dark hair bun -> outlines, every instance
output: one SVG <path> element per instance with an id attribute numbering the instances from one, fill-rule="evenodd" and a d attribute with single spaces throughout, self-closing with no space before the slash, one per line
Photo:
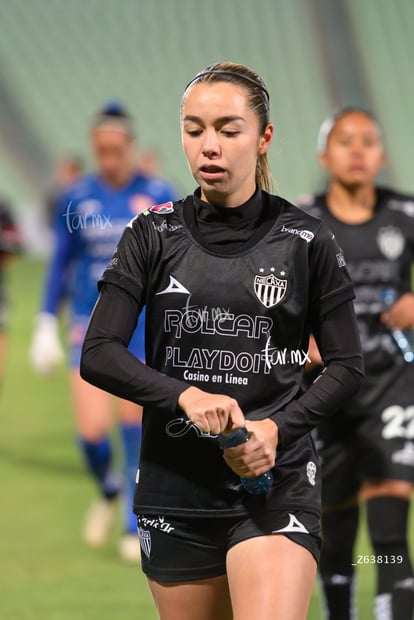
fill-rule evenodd
<path id="1" fill-rule="evenodd" d="M 116 100 L 108 101 L 100 111 L 99 114 L 103 116 L 110 116 L 120 118 L 129 118 L 129 115 L 124 105 L 120 101 Z"/>

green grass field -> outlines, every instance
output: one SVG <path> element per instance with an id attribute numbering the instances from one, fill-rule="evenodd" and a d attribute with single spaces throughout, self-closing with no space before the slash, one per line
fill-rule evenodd
<path id="1" fill-rule="evenodd" d="M 53 379 L 38 378 L 27 363 L 27 351 L 38 302 L 43 269 L 40 263 L 24 259 L 10 272 L 9 281 L 12 304 L 8 361 L 0 407 L 0 475 L 1 485 L 0 532 L 0 620 L 153 620 L 157 618 L 145 581 L 138 567 L 125 566 L 117 558 L 117 531 L 105 549 L 96 551 L 86 548 L 80 539 L 80 530 L 84 512 L 94 492 L 93 484 L 85 472 L 76 448 L 66 374 L 63 368 Z M 361 566 L 359 572 L 358 604 L 361 619 L 366 620 L 373 617 L 371 612 L 374 575 L 373 566 Z M 319 598 L 316 588 L 308 620 L 321 618 Z M 369 552 L 365 534 L 362 530 L 356 550 L 361 554 Z"/>

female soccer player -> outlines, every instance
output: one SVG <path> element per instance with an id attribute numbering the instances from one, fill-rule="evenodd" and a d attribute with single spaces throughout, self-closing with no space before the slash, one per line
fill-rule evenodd
<path id="1" fill-rule="evenodd" d="M 354 565 L 362 562 L 361 557 L 353 554 L 359 516 L 358 499 L 366 501 L 368 524 L 373 550 L 368 560 L 376 565 L 377 577 L 376 618 L 383 620 L 411 620 L 414 608 L 414 581 L 407 540 L 408 511 L 414 476 L 414 366 L 407 351 L 405 361 L 391 330 L 414 328 L 414 300 L 410 279 L 411 265 L 414 260 L 414 198 L 376 185 L 376 177 L 384 165 L 385 158 L 379 126 L 371 114 L 363 110 L 348 107 L 323 123 L 318 140 L 319 159 L 330 175 L 328 191 L 304 201 L 309 212 L 323 219 L 335 235 L 345 254 L 356 293 L 355 307 L 364 351 L 366 376 L 364 386 L 357 396 L 331 418 L 324 421 L 317 431 L 321 448 L 323 483 L 323 538 L 320 569 L 330 619 L 353 619 L 352 598 Z"/>
<path id="2" fill-rule="evenodd" d="M 191 172 L 199 187 L 182 201 L 151 207 L 129 225 L 100 283 L 101 291 L 85 340 L 81 365 L 82 376 L 101 388 L 145 406 L 142 456 L 134 506 L 138 519 L 143 565 L 161 620 L 252 620 L 300 620 L 306 617 L 318 557 L 319 535 L 320 473 L 310 431 L 317 422 L 357 389 L 362 379 L 362 359 L 352 304 L 353 292 L 348 273 L 335 257 L 341 253 L 327 228 L 317 219 L 303 213 L 288 202 L 267 192 L 270 182 L 267 154 L 274 130 L 269 118 L 269 94 L 260 76 L 241 64 L 219 63 L 200 72 L 185 89 L 181 109 L 182 142 Z M 304 395 L 300 390 L 311 325 L 328 361 L 325 373 Z M 147 307 L 146 339 L 147 367 L 129 354 L 127 347 L 144 303 Z M 272 469 L 275 485 L 264 495 L 250 495 L 244 491 L 239 477 L 254 478 Z M 218 436 L 245 427 L 249 441 L 221 452 Z"/>
<path id="3" fill-rule="evenodd" d="M 91 130 L 91 141 L 99 172 L 84 177 L 60 198 L 60 210 L 56 218 L 55 235 L 56 241 L 47 279 L 42 310 L 38 317 L 32 345 L 31 355 L 35 366 L 40 372 L 48 373 L 64 356 L 59 340 L 57 317 L 66 294 L 70 300 L 71 385 L 76 415 L 79 444 L 92 475 L 98 482 L 101 498 L 92 504 L 86 516 L 83 534 L 85 541 L 92 546 L 100 546 L 106 541 L 115 515 L 116 499 L 120 492 L 119 480 L 115 479 L 111 465 L 112 453 L 109 436 L 112 416 L 112 399 L 104 392 L 96 389 L 81 379 L 79 369 L 81 348 L 89 316 L 97 298 L 96 282 L 114 251 L 121 232 L 134 215 L 157 201 L 164 201 L 172 197 L 173 193 L 166 183 L 135 173 L 135 150 L 131 116 L 118 104 L 110 103 L 94 117 Z M 132 560 L 140 554 L 136 536 L 136 520 L 131 510 L 138 461 L 141 432 L 141 411 L 135 404 L 124 401 L 119 403 L 122 445 L 124 454 L 124 491 L 127 506 L 124 517 L 124 534 L 119 545 L 122 558 Z M 143 329 L 140 324 L 129 347 L 132 354 L 144 360 Z"/>

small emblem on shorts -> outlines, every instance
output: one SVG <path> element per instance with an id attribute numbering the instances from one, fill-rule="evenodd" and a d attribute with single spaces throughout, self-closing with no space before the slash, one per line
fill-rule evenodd
<path id="1" fill-rule="evenodd" d="M 309 461 L 306 466 L 306 472 L 308 479 L 309 483 L 313 486 L 315 486 L 316 482 L 316 477 L 317 469 L 316 465 L 313 461 Z"/>
<path id="2" fill-rule="evenodd" d="M 272 266 L 270 275 L 256 275 L 254 279 L 254 290 L 256 295 L 259 300 L 266 308 L 270 308 L 280 303 L 286 294 L 287 286 L 287 280 L 279 278 L 273 273 L 275 270 Z M 264 269 L 260 269 L 261 274 L 263 274 Z M 286 275 L 284 271 L 282 275 Z"/>
<path id="3" fill-rule="evenodd" d="M 159 530 L 165 533 L 169 534 L 175 530 L 174 526 L 173 526 L 167 521 L 166 521 L 164 516 L 148 517 L 141 515 L 139 519 L 140 526 L 151 527 Z"/>
<path id="4" fill-rule="evenodd" d="M 309 532 L 305 526 L 300 522 L 294 514 L 289 513 L 289 521 L 288 525 L 283 528 L 276 530 L 272 531 L 272 533 L 277 533 L 292 532 L 290 533 L 299 532 L 309 534 Z"/>
<path id="5" fill-rule="evenodd" d="M 414 443 L 408 441 L 403 448 L 393 453 L 392 458 L 393 463 L 397 463 L 410 466 L 414 466 Z"/>
<path id="6" fill-rule="evenodd" d="M 140 542 L 141 549 L 148 559 L 150 558 L 151 548 L 151 536 L 150 532 L 139 527 L 138 530 L 138 534 Z"/>

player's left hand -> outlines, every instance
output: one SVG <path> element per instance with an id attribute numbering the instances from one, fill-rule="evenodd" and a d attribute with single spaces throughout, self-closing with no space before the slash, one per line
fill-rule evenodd
<path id="1" fill-rule="evenodd" d="M 388 329 L 400 329 L 402 330 L 414 327 L 414 294 L 410 293 L 406 293 L 399 298 L 392 307 L 381 315 L 381 321 L 386 325 Z"/>
<path id="2" fill-rule="evenodd" d="M 278 443 L 278 427 L 271 419 L 265 419 L 260 421 L 246 421 L 246 428 L 250 434 L 249 440 L 242 444 L 233 448 L 229 448 L 224 451 L 224 458 L 228 466 L 238 475 L 244 477 L 256 477 L 268 471 L 275 465 L 276 457 L 276 450 Z"/>

